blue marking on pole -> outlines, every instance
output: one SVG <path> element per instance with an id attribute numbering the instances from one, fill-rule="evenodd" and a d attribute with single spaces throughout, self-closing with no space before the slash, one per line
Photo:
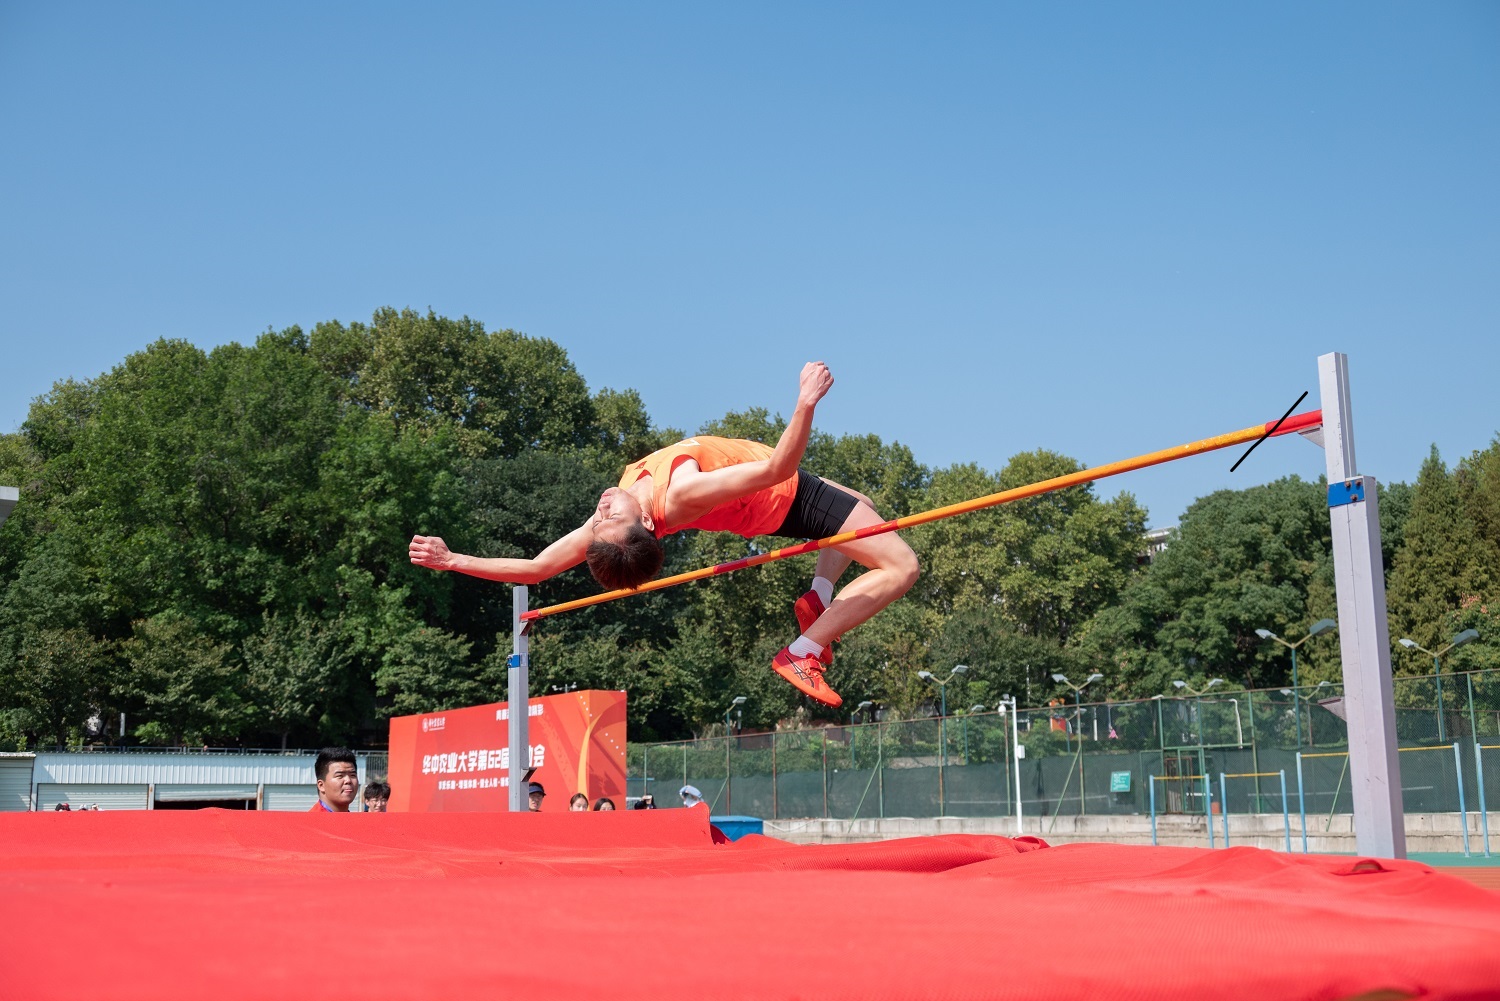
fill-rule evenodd
<path id="1" fill-rule="evenodd" d="M 515 654 L 513 653 L 507 657 L 507 665 L 509 669 L 519 669 L 522 665 L 522 658 L 520 654 Z"/>
<path id="2" fill-rule="evenodd" d="M 1329 484 L 1327 492 L 1328 504 L 1330 508 L 1341 506 L 1363 501 L 1365 497 L 1364 480 L 1356 479 Z"/>
<path id="3" fill-rule="evenodd" d="M 1454 742 L 1453 747 L 1455 764 L 1456 780 L 1458 787 L 1459 806 L 1460 806 L 1463 853 L 1466 858 L 1471 856 L 1467 824 L 1467 813 L 1461 763 L 1460 746 L 1458 742 Z"/>

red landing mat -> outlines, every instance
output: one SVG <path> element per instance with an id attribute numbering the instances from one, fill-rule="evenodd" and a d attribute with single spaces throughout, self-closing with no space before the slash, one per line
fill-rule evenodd
<path id="1" fill-rule="evenodd" d="M 1048 847 L 1035 839 L 949 836 L 838 846 L 794 846 L 763 837 L 717 844 L 703 810 L 540 815 L 478 814 L 320 815 L 209 811 L 0 814 L 0 999 L 444 999 L 892 999 L 957 998 L 1296 999 L 1500 998 L 1500 895 L 1417 864 L 1288 855 L 1247 848 L 1220 850 L 1093 845 Z"/>

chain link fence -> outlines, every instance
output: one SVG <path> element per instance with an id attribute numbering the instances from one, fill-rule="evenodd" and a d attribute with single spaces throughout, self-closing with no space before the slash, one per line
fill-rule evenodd
<path id="1" fill-rule="evenodd" d="M 1017 720 L 996 712 L 632 745 L 627 750 L 628 797 L 652 795 L 657 807 L 677 807 L 682 785 L 700 788 L 715 814 L 744 814 L 771 819 L 919 817 L 995 817 L 1013 815 L 1018 797 L 1026 817 L 1148 813 L 1156 785 L 1155 813 L 1280 813 L 1280 773 L 1285 773 L 1294 812 L 1301 808 L 1309 821 L 1352 811 L 1341 685 L 1326 683 L 1294 689 L 1220 691 L 1126 702 L 1058 704 L 1019 711 Z M 1409 814 L 1481 809 L 1500 798 L 1500 671 L 1395 679 L 1395 699 L 1404 802 Z"/>

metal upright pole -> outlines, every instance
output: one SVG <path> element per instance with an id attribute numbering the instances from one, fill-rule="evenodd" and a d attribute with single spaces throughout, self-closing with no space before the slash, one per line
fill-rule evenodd
<path id="1" fill-rule="evenodd" d="M 1292 694 L 1294 705 L 1294 721 L 1296 733 L 1296 746 L 1299 751 L 1302 746 L 1300 707 L 1300 691 L 1298 685 L 1297 649 L 1294 645 L 1291 649 L 1292 669 Z"/>
<path id="2" fill-rule="evenodd" d="M 1486 858 L 1490 857 L 1487 809 L 1482 760 L 1482 747 L 1476 738 L 1474 745 L 1476 780 L 1478 787 L 1478 803 L 1481 820 L 1483 854 Z"/>
<path id="3" fill-rule="evenodd" d="M 1406 854 L 1402 792 L 1397 747 L 1393 689 L 1376 480 L 1357 473 L 1347 355 L 1332 352 L 1318 358 L 1323 420 L 1322 432 L 1326 463 L 1342 665 L 1357 853 L 1370 857 L 1404 858 Z"/>
<path id="4" fill-rule="evenodd" d="M 1446 743 L 1443 696 L 1441 682 L 1441 671 L 1440 658 L 1434 655 L 1436 694 L 1438 706 L 1437 717 L 1439 743 Z"/>
<path id="5" fill-rule="evenodd" d="M 1290 833 L 1286 778 L 1284 768 L 1279 773 L 1280 779 L 1281 797 L 1283 808 L 1285 843 L 1285 849 L 1288 854 L 1292 852 Z"/>
<path id="6" fill-rule="evenodd" d="M 1454 756 L 1455 768 L 1455 775 L 1458 791 L 1463 850 L 1464 857 L 1470 857 L 1471 853 L 1467 821 L 1467 814 L 1460 748 L 1459 741 L 1452 744 Z"/>
<path id="7" fill-rule="evenodd" d="M 1469 715 L 1471 727 L 1471 738 L 1477 742 L 1478 738 L 1477 729 L 1477 721 L 1475 716 L 1472 677 L 1473 672 L 1470 671 L 1465 673 Z"/>
<path id="8" fill-rule="evenodd" d="M 1212 821 L 1211 807 L 1212 803 L 1210 778 L 1206 771 L 1202 776 L 1205 816 L 1209 845 L 1211 849 L 1215 847 L 1215 838 Z"/>
<path id="9" fill-rule="evenodd" d="M 1019 754 L 1020 746 L 1018 701 L 1013 697 L 1010 702 L 1014 740 L 1011 758 L 1014 770 L 1016 832 L 1018 836 L 1024 834 L 1023 820 L 1020 758 Z"/>
<path id="10" fill-rule="evenodd" d="M 528 589 L 524 584 L 513 587 L 513 651 L 508 661 L 508 694 L 507 699 L 508 741 L 508 807 L 511 812 L 526 812 L 528 808 L 527 784 L 524 778 L 529 768 L 528 720 L 529 700 L 529 623 L 523 622 L 522 615 L 527 611 Z"/>
<path id="11" fill-rule="evenodd" d="M 1227 785 L 1225 773 L 1220 772 L 1221 818 L 1223 828 L 1224 848 L 1230 847 L 1228 812 Z"/>
<path id="12" fill-rule="evenodd" d="M 1152 846 L 1158 846 L 1157 825 L 1155 783 L 1156 776 L 1148 774 L 1150 808 L 1151 830 Z"/>
<path id="13" fill-rule="evenodd" d="M 1296 755 L 1296 763 L 1301 839 L 1303 855 L 1308 853 L 1307 825 L 1306 816 L 1303 771 L 1303 757 L 1300 751 Z"/>

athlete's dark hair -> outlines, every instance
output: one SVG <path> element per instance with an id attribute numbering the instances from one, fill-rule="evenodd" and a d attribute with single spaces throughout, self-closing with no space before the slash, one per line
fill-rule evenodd
<path id="1" fill-rule="evenodd" d="M 315 776 L 320 781 L 326 779 L 329 768 L 334 763 L 345 763 L 357 767 L 357 760 L 353 752 L 343 747 L 329 747 L 321 750 L 315 760 Z"/>
<path id="2" fill-rule="evenodd" d="M 596 539 L 587 547 L 586 558 L 591 573 L 602 586 L 610 589 L 635 588 L 653 578 L 661 568 L 664 560 L 664 548 L 661 542 L 641 524 L 637 523 L 629 528 L 621 542 L 608 542 Z"/>

